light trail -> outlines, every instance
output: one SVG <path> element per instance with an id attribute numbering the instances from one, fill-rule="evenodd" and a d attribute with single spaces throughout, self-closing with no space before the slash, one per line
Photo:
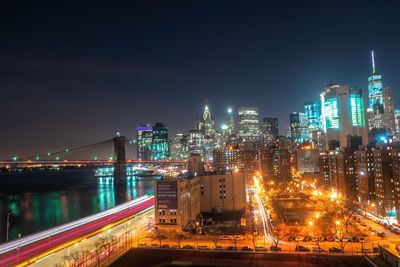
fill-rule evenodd
<path id="1" fill-rule="evenodd" d="M 6 243 L 0 246 L 0 266 L 7 266 L 40 254 L 48 250 L 56 247 L 71 240 L 92 232 L 105 226 L 141 211 L 145 210 L 154 205 L 154 197 L 147 195 L 128 202 L 102 212 L 56 227 L 34 234 L 27 236 L 23 238 Z M 13 252 L 16 251 L 17 255 Z"/>
<path id="2" fill-rule="evenodd" d="M 266 239 L 268 239 L 273 242 L 276 240 L 270 235 L 269 231 L 270 231 L 269 225 L 268 221 L 269 222 L 264 206 L 257 192 L 255 191 L 254 195 L 257 202 L 258 203 L 259 211 L 261 215 L 262 223 L 263 223 L 264 237 Z"/>

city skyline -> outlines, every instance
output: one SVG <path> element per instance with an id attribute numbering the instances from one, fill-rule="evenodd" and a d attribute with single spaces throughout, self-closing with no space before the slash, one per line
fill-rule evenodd
<path id="1" fill-rule="evenodd" d="M 365 96 L 368 84 L 367 77 L 371 75 L 370 51 L 375 50 L 376 68 L 382 76 L 384 86 L 390 85 L 394 90 L 395 107 L 398 107 L 398 96 L 396 88 L 400 87 L 396 72 L 399 55 L 392 26 L 396 25 L 396 17 L 390 15 L 396 4 L 387 1 L 378 8 L 386 11 L 375 14 L 380 18 L 372 23 L 365 15 L 350 29 L 340 28 L 351 21 L 353 11 L 364 15 L 373 2 L 362 6 L 348 4 L 341 14 L 342 21 L 332 23 L 326 22 L 299 37 L 297 32 L 303 32 L 313 22 L 324 21 L 321 11 L 328 9 L 334 11 L 345 5 L 310 4 L 303 7 L 279 5 L 270 6 L 277 12 L 268 19 L 261 15 L 264 5 L 256 4 L 244 7 L 236 3 L 228 7 L 233 15 L 245 14 L 236 21 L 229 16 L 225 23 L 217 23 L 217 28 L 212 27 L 224 5 L 217 4 L 158 5 L 158 10 L 146 5 L 115 7 L 108 11 L 104 5 L 98 4 L 90 18 L 99 21 L 99 15 L 108 12 L 112 15 L 122 8 L 143 12 L 143 22 L 123 11 L 121 17 L 128 21 L 104 22 L 98 26 L 92 25 L 78 10 L 86 10 L 88 6 L 66 6 L 63 12 L 50 6 L 38 8 L 35 14 L 23 17 L 30 11 L 10 5 L 10 13 L 3 18 L 9 27 L 1 66 L 6 76 L 1 82 L 6 101 L 1 108 L 3 114 L 12 114 L 4 119 L 5 128 L 0 134 L 2 141 L 1 158 L 7 158 L 12 154 L 30 155 L 39 151 L 57 149 L 65 145 L 72 147 L 113 136 L 118 130 L 128 137 L 134 137 L 136 126 L 150 122 L 164 121 L 172 135 L 193 128 L 193 120 L 201 115 L 204 99 L 209 99 L 209 106 L 219 129 L 227 107 L 232 107 L 236 113 L 240 106 L 258 106 L 260 117 L 278 117 L 281 134 L 289 125 L 289 114 L 293 112 L 303 112 L 303 102 L 316 101 L 325 84 L 335 80 L 347 85 L 361 87 Z M 165 33 L 172 39 L 156 51 L 151 47 L 143 47 L 137 40 L 141 35 L 148 43 L 151 38 L 135 27 L 129 37 L 108 31 L 106 25 L 112 29 L 124 29 L 130 25 L 142 25 L 144 30 L 154 29 L 154 40 L 165 40 Z M 375 40 L 367 39 L 367 28 L 374 30 L 379 37 Z M 206 24 L 198 25 L 203 13 L 211 10 Z M 54 18 L 55 14 L 59 15 L 54 27 L 42 27 Z M 246 41 L 237 40 L 234 29 L 248 37 Z M 332 33 L 339 39 L 328 44 L 324 42 Z M 163 24 L 168 20 L 184 37 Z M 76 12 L 76 20 L 71 22 L 67 11 Z M 318 12 L 314 19 L 304 19 L 309 12 Z M 84 34 L 87 30 L 94 31 L 92 38 L 85 38 Z M 193 42 L 207 33 L 200 46 Z M 112 44 L 103 40 L 109 34 L 113 39 Z M 42 15 L 42 21 L 33 21 L 34 15 Z M 178 40 L 192 41 L 184 45 L 177 45 Z M 93 39 L 99 39 L 98 48 L 93 47 Z M 179 24 L 183 18 L 190 23 L 186 26 Z M 29 38 L 33 39 L 29 46 L 22 44 Z M 176 20 L 172 20 L 165 14 L 175 14 Z M 60 31 L 56 34 L 50 31 L 57 26 Z M 316 34 L 313 42 L 309 41 L 310 34 Z M 217 36 L 220 31 L 225 33 L 224 39 Z M 270 39 L 262 37 L 266 32 L 270 33 Z M 189 67 L 188 60 L 194 62 L 193 67 Z M 75 25 L 80 25 L 84 28 L 79 31 Z M 345 45 L 338 40 L 349 40 Z M 31 117 L 27 120 L 25 115 L 29 112 Z M 138 51 L 131 51 L 129 44 Z M 284 43 L 283 47 L 278 49 L 278 44 Z M 232 45 L 228 45 L 227 40 L 232 40 Z M 363 42 L 355 42 L 356 37 Z M 156 94 L 149 94 L 152 89 Z M 163 59 L 157 62 L 156 57 Z"/>

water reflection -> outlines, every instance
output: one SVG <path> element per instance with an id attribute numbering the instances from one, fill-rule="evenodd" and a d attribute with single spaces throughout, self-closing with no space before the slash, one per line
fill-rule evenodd
<path id="1" fill-rule="evenodd" d="M 72 171 L 61 171 L 50 175 L 47 173 L 24 174 L 12 175 L 11 179 L 4 174 L 0 174 L 0 242 L 4 242 L 6 238 L 6 220 L 8 210 L 12 213 L 10 220 L 10 239 L 15 239 L 20 232 L 23 236 L 42 230 L 108 209 L 126 201 L 131 200 L 146 194 L 154 194 L 154 182 L 155 178 L 132 176 L 127 177 L 127 183 L 119 185 L 114 185 L 113 177 L 95 177 L 93 170 L 89 171 L 86 170 L 81 172 Z"/>

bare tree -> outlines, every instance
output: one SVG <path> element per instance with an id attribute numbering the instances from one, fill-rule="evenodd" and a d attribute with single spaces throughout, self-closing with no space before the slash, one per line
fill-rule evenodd
<path id="1" fill-rule="evenodd" d="M 279 243 L 283 238 L 284 237 L 288 235 L 289 231 L 289 230 L 286 224 L 282 223 L 278 225 L 277 226 L 277 227 L 271 231 L 270 230 L 270 234 L 272 237 L 273 242 L 276 247 L 278 247 Z"/>
<path id="2" fill-rule="evenodd" d="M 214 244 L 215 248 L 216 248 L 220 239 L 221 235 L 220 228 L 219 230 L 216 224 L 212 224 L 212 227 L 208 230 L 207 234 L 210 239 Z"/>
<path id="3" fill-rule="evenodd" d="M 157 226 L 152 232 L 150 236 L 153 240 L 157 240 L 159 243 L 160 248 L 162 244 L 162 240 L 166 239 L 166 232 L 162 230 L 160 230 Z"/>

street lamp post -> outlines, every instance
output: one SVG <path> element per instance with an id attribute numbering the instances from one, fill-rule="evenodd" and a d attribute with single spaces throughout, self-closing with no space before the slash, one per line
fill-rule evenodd
<path id="1" fill-rule="evenodd" d="M 7 212 L 7 216 L 6 231 L 6 242 L 10 241 L 9 240 L 9 235 L 10 221 L 9 222 L 10 216 L 12 213 L 13 212 L 9 211 Z"/>

